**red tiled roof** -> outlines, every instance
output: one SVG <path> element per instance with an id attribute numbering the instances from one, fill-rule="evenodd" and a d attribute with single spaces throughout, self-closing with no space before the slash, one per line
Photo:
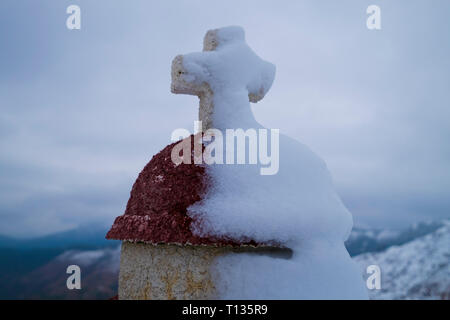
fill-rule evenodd
<path id="1" fill-rule="evenodd" d="M 191 233 L 190 226 L 193 221 L 187 214 L 187 207 L 202 199 L 206 191 L 209 179 L 204 166 L 194 164 L 191 153 L 191 164 L 182 163 L 176 166 L 171 159 L 171 150 L 178 142 L 167 146 L 152 158 L 139 175 L 133 186 L 124 214 L 116 218 L 113 225 L 105 237 L 109 239 L 126 240 L 135 242 L 189 244 L 198 245 L 227 245 L 238 246 L 242 244 L 251 245 L 258 245 L 253 241 L 238 243 L 228 239 L 220 239 L 212 235 L 207 237 L 200 237 Z M 191 146 L 193 151 L 193 139 L 191 139 Z"/>

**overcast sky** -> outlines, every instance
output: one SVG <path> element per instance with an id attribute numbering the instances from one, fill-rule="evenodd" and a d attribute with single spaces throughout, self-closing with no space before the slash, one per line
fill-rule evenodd
<path id="1" fill-rule="evenodd" d="M 334 179 L 337 190 L 354 216 L 355 223 L 378 227 L 399 227 L 422 220 L 450 217 L 450 32 L 450 1 L 386 1 L 382 0 L 356 1 L 313 0 L 309 1 L 123 1 L 102 0 L 36 1 L 1 0 L 0 8 L 0 235 L 35 236 L 71 228 L 88 223 L 109 224 L 124 211 L 131 187 L 139 172 L 152 156 L 170 142 L 170 134 L 176 128 L 191 128 L 199 110 L 196 97 L 170 94 L 170 65 L 174 55 L 201 50 L 203 35 L 208 29 L 237 24 L 245 28 L 248 43 L 261 57 L 277 66 L 276 80 L 265 99 L 252 107 L 257 120 L 266 127 L 276 128 L 306 144 L 326 161 Z M 81 7 L 81 30 L 67 30 L 66 25 L 66 7 L 74 3 Z M 371 3 L 381 7 L 381 31 L 368 30 L 366 26 L 366 9 Z"/>

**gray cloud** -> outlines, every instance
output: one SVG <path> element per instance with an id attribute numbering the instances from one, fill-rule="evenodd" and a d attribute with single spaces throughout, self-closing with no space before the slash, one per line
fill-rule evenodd
<path id="1" fill-rule="evenodd" d="M 123 211 L 132 183 L 141 169 L 152 156 L 168 143 L 173 129 L 181 127 L 191 129 L 197 114 L 197 100 L 188 96 L 175 96 L 169 93 L 171 59 L 177 54 L 201 50 L 202 36 L 207 29 L 229 25 L 241 25 L 246 29 L 248 42 L 263 58 L 278 65 L 276 80 L 267 98 L 252 107 L 256 117 L 264 126 L 277 128 L 310 146 L 327 162 L 339 191 L 358 223 L 398 226 L 422 219 L 448 217 L 450 206 L 450 148 L 447 141 L 450 136 L 449 41 L 448 1 L 435 1 L 431 7 L 426 1 L 375 1 L 382 8 L 382 31 L 369 31 L 365 26 L 365 8 L 374 1 L 286 1 L 282 4 L 274 1 L 180 1 L 167 3 L 162 1 L 76 1 L 82 9 L 82 30 L 70 31 L 65 28 L 65 8 L 75 1 L 6 1 L 0 4 L 0 147 L 0 219 L 0 233 L 19 235 L 36 235 L 65 229 L 94 220 L 109 223 Z"/>

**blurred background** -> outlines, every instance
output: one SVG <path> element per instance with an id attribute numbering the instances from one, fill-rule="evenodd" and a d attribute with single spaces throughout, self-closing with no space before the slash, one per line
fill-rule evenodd
<path id="1" fill-rule="evenodd" d="M 134 179 L 151 157 L 169 143 L 172 131 L 177 128 L 192 129 L 198 110 L 197 97 L 170 94 L 170 65 L 174 55 L 202 50 L 203 36 L 208 29 L 237 24 L 245 28 L 248 43 L 260 57 L 277 65 L 276 79 L 268 95 L 252 108 L 257 120 L 266 127 L 275 128 L 307 145 L 325 160 L 333 176 L 336 187 L 344 202 L 353 214 L 355 227 L 346 246 L 364 270 L 366 264 L 379 264 L 382 270 L 382 290 L 369 293 L 375 299 L 450 299 L 449 237 L 450 199 L 450 42 L 450 1 L 441 1 L 333 0 L 307 1 L 174 1 L 2 0 L 0 7 L 0 299 L 87 298 L 108 299 L 116 294 L 119 255 L 118 242 L 104 240 L 104 236 L 116 216 L 123 214 Z M 69 291 L 65 286 L 67 264 L 79 264 L 82 268 L 82 290 Z M 373 3 L 381 8 L 381 30 L 368 30 L 366 8 Z M 66 7 L 74 4 L 81 8 L 81 30 L 68 30 Z"/>

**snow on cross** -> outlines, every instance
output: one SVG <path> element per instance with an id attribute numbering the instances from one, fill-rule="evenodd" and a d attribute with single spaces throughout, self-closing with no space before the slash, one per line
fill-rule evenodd
<path id="1" fill-rule="evenodd" d="M 221 124 L 226 124 L 233 118 L 239 117 L 243 110 L 239 110 L 240 105 L 249 103 L 248 101 L 256 103 L 262 99 L 271 87 L 275 74 L 275 66 L 259 58 L 246 44 L 244 30 L 239 27 L 227 27 L 208 31 L 204 37 L 203 52 L 176 56 L 172 63 L 172 77 L 171 92 L 178 94 L 187 94 L 199 96 L 199 119 L 204 125 L 203 129 L 208 129 L 213 127 L 223 129 Z"/>

